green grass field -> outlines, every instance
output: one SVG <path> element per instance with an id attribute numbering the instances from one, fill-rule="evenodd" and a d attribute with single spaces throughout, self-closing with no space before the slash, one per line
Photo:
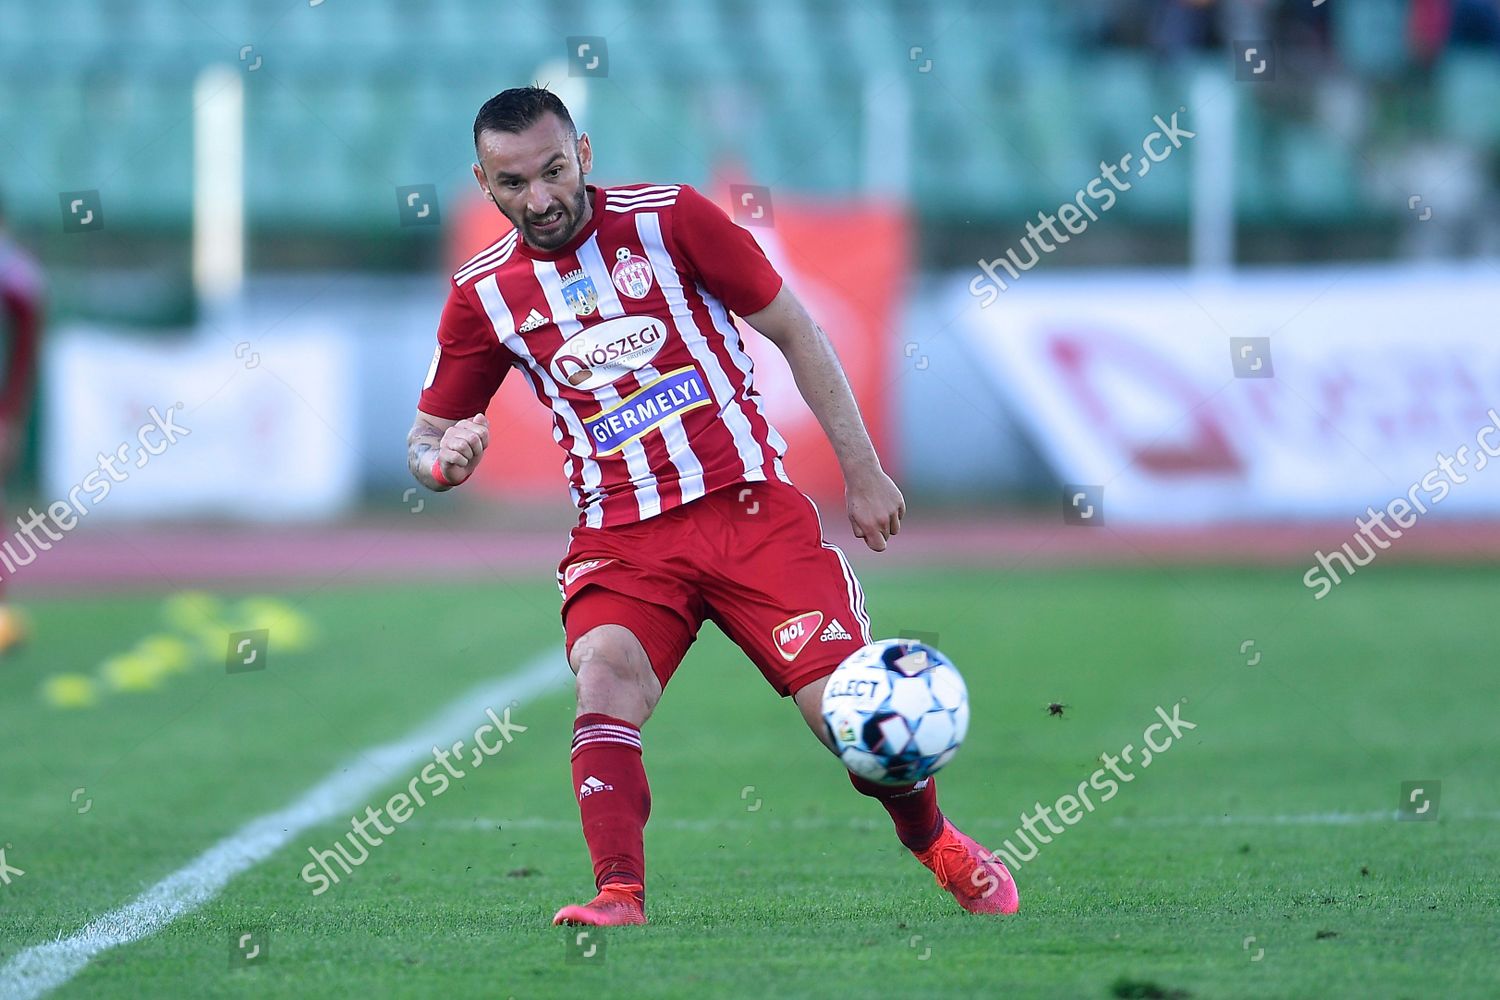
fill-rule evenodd
<path id="1" fill-rule="evenodd" d="M 876 634 L 931 631 L 967 675 L 974 710 L 968 744 L 939 780 L 945 811 L 978 839 L 998 845 L 1031 806 L 1070 791 L 1176 701 L 1197 728 L 1017 871 L 1023 910 L 1011 919 L 964 915 L 895 840 L 882 810 L 850 789 L 839 766 L 717 631 L 706 630 L 644 733 L 654 802 L 647 838 L 651 926 L 607 931 L 591 959 L 547 920 L 559 905 L 588 898 L 593 887 L 569 780 L 570 688 L 520 702 L 511 717 L 529 730 L 412 817 L 343 882 L 317 897 L 299 876 L 311 846 L 326 848 L 348 829 L 347 817 L 317 824 L 155 934 L 100 954 L 54 995 L 71 997 L 610 996 L 1491 997 L 1500 979 L 1500 806 L 1496 595 L 1500 571 L 1397 567 L 1372 569 L 1315 603 L 1291 570 L 1188 569 L 866 574 Z M 0 843 L 14 872 L 0 888 L 0 970 L 25 948 L 66 936 L 177 870 L 255 817 L 283 808 L 358 752 L 403 734 L 481 682 L 518 670 L 560 644 L 555 591 L 545 578 L 509 584 L 369 588 L 277 594 L 313 627 L 298 651 L 277 645 L 294 622 L 273 623 L 267 670 L 228 675 L 219 656 L 137 684 L 99 684 L 94 705 L 62 708 L 42 698 L 48 676 L 84 673 L 163 629 L 163 594 L 39 601 L 31 606 L 37 642 L 0 668 Z M 1394 819 L 1402 781 L 1442 781 L 1435 822 Z M 232 941 L 251 928 L 268 947 L 253 965 L 231 967 Z M 378 805 L 418 773 L 411 767 L 367 800 Z"/>

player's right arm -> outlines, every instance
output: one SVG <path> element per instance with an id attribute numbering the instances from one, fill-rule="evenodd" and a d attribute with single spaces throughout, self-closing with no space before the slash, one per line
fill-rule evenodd
<path id="1" fill-rule="evenodd" d="M 442 492 L 469 479 L 489 444 L 490 428 L 484 412 L 514 359 L 499 343 L 483 312 L 463 289 L 453 284 L 438 327 L 437 345 L 408 438 L 408 467 L 415 479 L 429 489 Z"/>
<path id="2" fill-rule="evenodd" d="M 460 420 L 444 419 L 419 410 L 408 438 L 408 467 L 419 483 L 435 491 L 444 491 L 462 483 L 473 474 L 489 441 L 489 424 L 483 413 L 476 413 L 473 417 Z"/>

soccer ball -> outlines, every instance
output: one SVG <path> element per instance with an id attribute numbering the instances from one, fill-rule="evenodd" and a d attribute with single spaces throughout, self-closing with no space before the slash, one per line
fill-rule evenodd
<path id="1" fill-rule="evenodd" d="M 965 683 L 954 665 L 938 650 L 914 640 L 896 638 L 870 643 L 846 658 L 831 675 L 822 695 L 821 715 L 841 759 L 851 772 L 874 782 L 891 785 L 909 784 L 934 774 L 953 758 L 967 733 L 969 710 Z"/>

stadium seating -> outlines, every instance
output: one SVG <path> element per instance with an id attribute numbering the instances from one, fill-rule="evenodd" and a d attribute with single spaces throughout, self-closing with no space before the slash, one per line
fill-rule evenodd
<path id="1" fill-rule="evenodd" d="M 1493 151 L 1500 150 L 1500 61 L 1494 54 L 1459 50 L 1451 54 L 1441 67 L 1439 75 L 1440 125 L 1446 134 L 1475 143 Z"/>
<path id="2" fill-rule="evenodd" d="M 931 211 L 995 220 L 1025 217 L 1068 198 L 1109 160 L 1137 148 L 1153 116 L 1182 106 L 1194 65 L 1163 65 L 1144 50 L 1094 49 L 1097 13 L 1034 0 L 974 5 L 957 0 L 567 0 L 326 2 L 174 0 L 0 0 L 0 139 L 11 152 L 1 181 L 21 221 L 48 222 L 58 189 L 100 189 L 111 225 L 185 226 L 190 210 L 192 87 L 198 72 L 215 62 L 242 70 L 246 86 L 246 175 L 251 226 L 359 232 L 391 224 L 394 186 L 433 182 L 442 192 L 467 183 L 468 124 L 482 99 L 508 83 L 565 76 L 568 36 L 600 35 L 609 46 L 609 77 L 590 81 L 585 124 L 600 142 L 600 179 L 669 178 L 701 183 L 731 162 L 762 183 L 823 194 L 859 190 L 877 171 L 868 151 L 881 149 L 881 105 L 910 108 L 909 193 Z M 1236 200 L 1249 219 L 1314 222 L 1400 209 L 1365 197 L 1357 183 L 1355 140 L 1277 108 L 1247 88 L 1242 97 Z M 1493 56 L 1456 53 L 1438 73 L 1439 123 L 1454 137 L 1493 148 L 1500 140 L 1500 65 Z M 1390 39 L 1395 0 L 1374 0 L 1338 8 L 1339 51 L 1348 64 L 1378 77 L 1399 70 L 1403 56 Z M 1186 212 L 1189 171 L 1178 165 L 1120 202 L 1123 216 L 1179 222 Z M 1329 175 L 1348 180 L 1330 200 Z"/>

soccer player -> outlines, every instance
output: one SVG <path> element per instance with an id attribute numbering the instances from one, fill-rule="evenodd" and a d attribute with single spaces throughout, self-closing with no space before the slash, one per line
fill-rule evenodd
<path id="1" fill-rule="evenodd" d="M 43 283 L 40 267 L 6 232 L 3 202 L 0 202 L 0 318 L 0 328 L 8 333 L 3 380 L 0 384 L 0 484 L 8 476 L 24 439 L 34 379 L 35 360 L 43 306 Z M 5 582 L 0 578 L 0 657 L 18 647 L 25 640 L 25 628 L 20 616 L 5 600 Z"/>
<path id="2" fill-rule="evenodd" d="M 562 907 L 552 922 L 597 925 L 645 923 L 644 832 L 650 805 L 640 731 L 705 620 L 714 621 L 783 696 L 791 696 L 814 733 L 828 745 L 819 704 L 828 676 L 844 658 L 871 640 L 862 590 L 841 550 L 824 539 L 814 503 L 792 485 L 783 468 L 784 441 L 764 416 L 735 315 L 778 346 L 841 462 L 852 533 L 875 551 L 884 551 L 906 512 L 901 493 L 882 468 L 833 347 L 748 234 L 693 188 L 682 184 L 588 185 L 593 150 L 561 101 L 546 89 L 507 89 L 481 106 L 474 124 L 478 186 L 515 228 L 454 273 L 409 442 L 409 468 L 420 483 L 441 492 L 465 482 L 491 446 L 492 430 L 483 412 L 505 376 L 514 369 L 549 411 L 580 518 L 558 571 L 567 656 L 577 679 L 572 776 L 598 895 L 586 904 Z M 902 788 L 877 785 L 850 774 L 855 788 L 885 806 L 902 841 L 967 911 L 1014 913 L 1019 898 L 1006 867 L 943 817 L 932 778 Z"/>

